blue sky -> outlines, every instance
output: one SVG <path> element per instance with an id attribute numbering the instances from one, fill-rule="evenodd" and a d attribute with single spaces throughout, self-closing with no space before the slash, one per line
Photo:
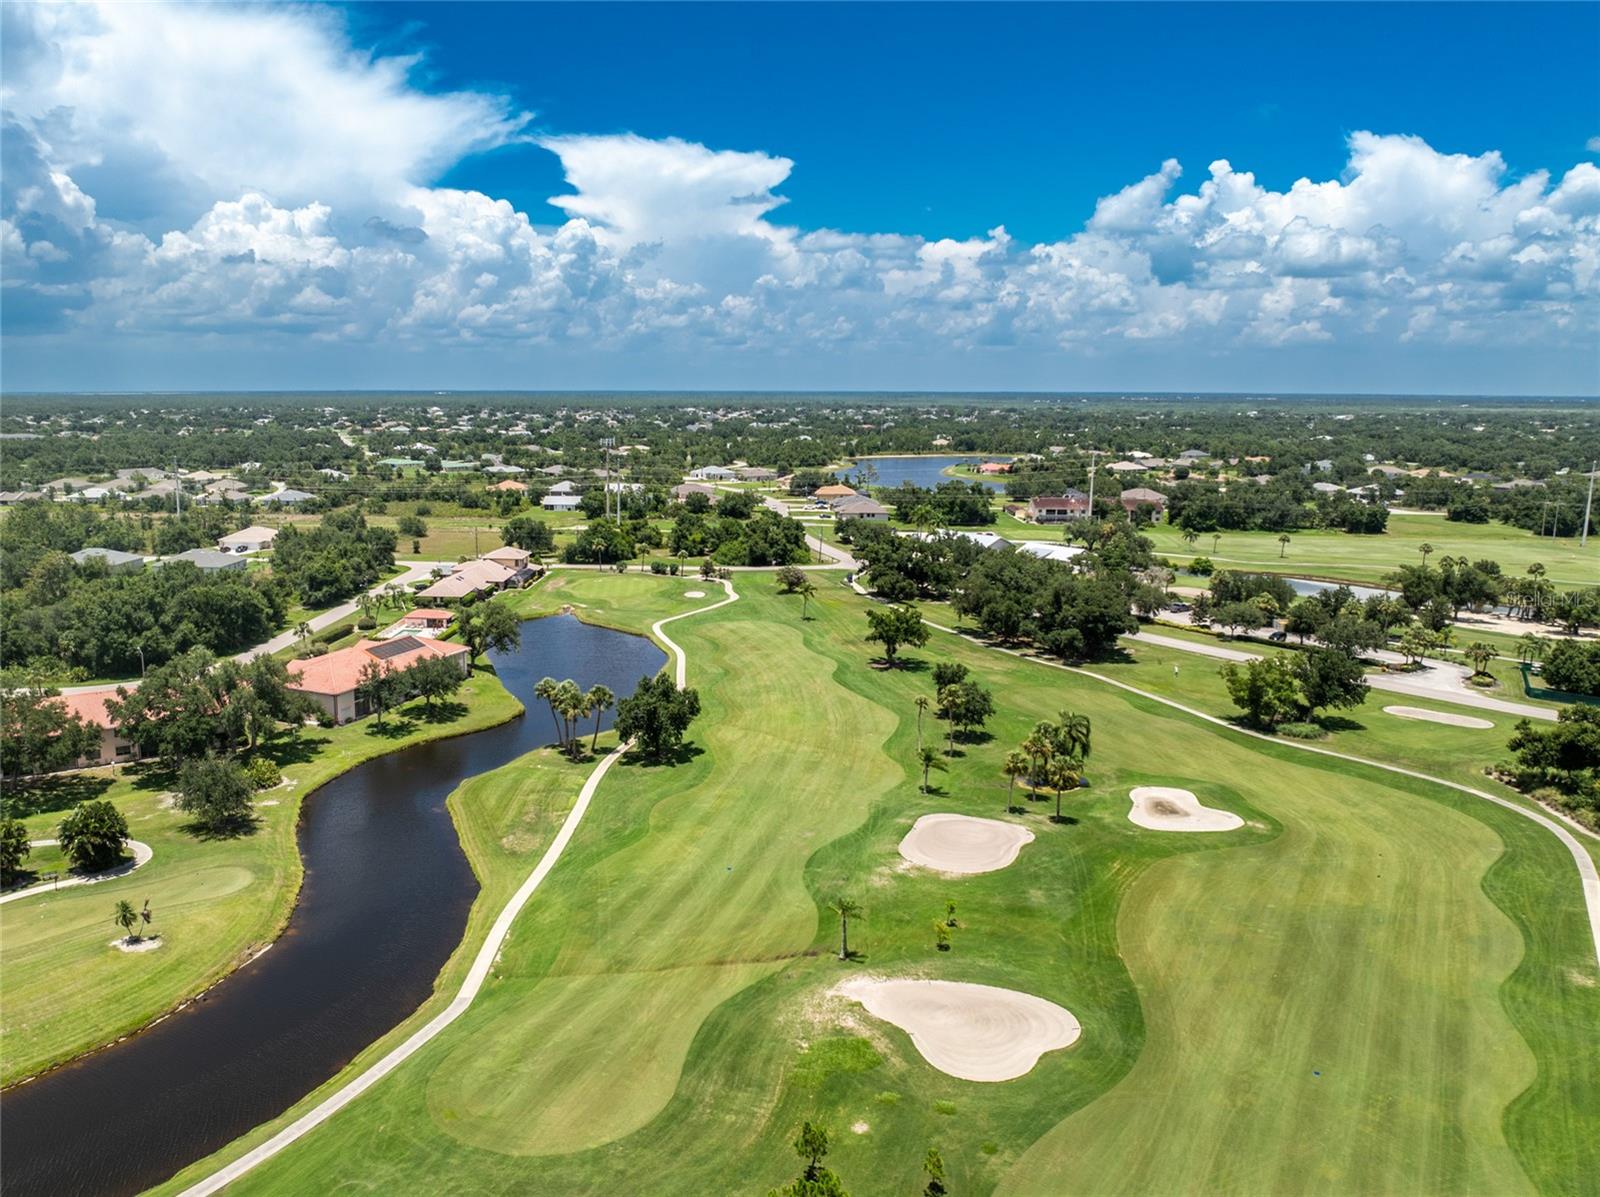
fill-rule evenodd
<path id="1" fill-rule="evenodd" d="M 790 387 L 1600 392 L 1600 55 L 1600 5 L 567 5 L 386 3 L 309 7 L 7 6 L 4 12 L 5 171 L 0 181 L 5 387 Z"/>

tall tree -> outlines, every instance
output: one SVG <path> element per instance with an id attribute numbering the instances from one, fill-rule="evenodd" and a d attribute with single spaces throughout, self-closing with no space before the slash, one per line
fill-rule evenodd
<path id="1" fill-rule="evenodd" d="M 902 645 L 919 647 L 927 642 L 928 632 L 915 606 L 890 606 L 870 609 L 867 613 L 869 625 L 868 641 L 883 644 L 885 662 L 892 668 L 897 664 L 897 653 Z"/>
<path id="2" fill-rule="evenodd" d="M 615 726 L 621 741 L 635 741 L 640 752 L 648 759 L 661 760 L 678 749 L 691 722 L 700 712 L 700 702 L 697 691 L 692 688 L 678 689 L 665 673 L 641 680 L 633 695 L 618 702 Z"/>
<path id="3" fill-rule="evenodd" d="M 245 770 L 232 760 L 215 757 L 206 757 L 185 763 L 179 777 L 177 808 L 192 817 L 198 825 L 213 833 L 243 828 L 249 821 L 252 811 L 253 786 Z"/>
<path id="4" fill-rule="evenodd" d="M 1019 751 L 1010 751 L 1004 759 L 1001 771 L 1008 778 L 1007 809 L 1008 813 L 1017 810 L 1014 800 L 1015 785 L 1018 778 L 1028 776 L 1031 768 L 1031 763 L 1026 755 Z"/>
<path id="5" fill-rule="evenodd" d="M 851 954 L 848 944 L 849 925 L 851 920 L 864 917 L 862 908 L 859 903 L 850 898 L 841 895 L 829 903 L 829 907 L 840 919 L 840 944 L 838 959 L 842 961 L 849 959 Z"/>
<path id="6" fill-rule="evenodd" d="M 616 701 L 614 693 L 604 685 L 597 684 L 584 693 L 584 702 L 587 709 L 594 716 L 594 726 L 590 749 L 592 754 L 596 749 L 601 720 L 604 712 L 612 708 Z"/>
<path id="7" fill-rule="evenodd" d="M 520 645 L 520 621 L 504 601 L 490 600 L 468 609 L 459 620 L 461 634 L 475 658 L 490 650 L 505 653 L 515 651 Z"/>

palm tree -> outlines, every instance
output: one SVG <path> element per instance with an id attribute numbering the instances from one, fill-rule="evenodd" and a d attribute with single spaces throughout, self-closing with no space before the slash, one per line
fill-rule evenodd
<path id="1" fill-rule="evenodd" d="M 1199 537 L 1198 532 L 1191 528 L 1185 528 L 1182 533 L 1182 536 L 1187 545 L 1192 549 Z"/>
<path id="2" fill-rule="evenodd" d="M 926 695 L 916 697 L 915 703 L 917 710 L 917 727 L 918 751 L 919 757 L 923 749 L 922 729 L 924 713 L 931 707 L 931 701 Z"/>
<path id="3" fill-rule="evenodd" d="M 1280 560 L 1284 557 L 1288 547 L 1291 542 L 1291 536 L 1287 533 L 1283 533 L 1277 538 L 1280 545 Z"/>
<path id="4" fill-rule="evenodd" d="M 558 742 L 561 746 L 565 747 L 565 738 L 560 720 L 557 711 L 557 698 L 559 690 L 559 685 L 553 677 L 546 676 L 537 683 L 533 691 L 535 697 L 545 700 L 549 704 L 551 713 L 558 735 Z"/>
<path id="5" fill-rule="evenodd" d="M 1054 821 L 1058 823 L 1062 822 L 1061 805 L 1063 791 L 1068 788 L 1076 789 L 1081 781 L 1081 763 L 1072 757 L 1058 756 L 1049 763 L 1047 770 L 1047 780 L 1056 793 L 1056 804 Z"/>
<path id="6" fill-rule="evenodd" d="M 1092 726 L 1090 717 L 1063 710 L 1057 726 L 1060 744 L 1064 755 L 1085 761 L 1091 752 Z"/>
<path id="7" fill-rule="evenodd" d="M 1417 548 L 1421 555 L 1424 569 L 1426 568 L 1429 555 L 1436 551 L 1434 546 L 1428 542 L 1424 542 Z"/>
<path id="8" fill-rule="evenodd" d="M 1056 748 L 1056 726 L 1046 721 L 1041 721 L 1035 725 L 1033 732 L 1022 742 L 1021 748 L 1028 756 L 1033 767 L 1029 776 L 1029 785 L 1031 790 L 1037 790 L 1044 771 L 1055 754 Z"/>
<path id="9" fill-rule="evenodd" d="M 1220 533 L 1213 533 L 1213 555 L 1216 554 L 1220 540 Z"/>
<path id="10" fill-rule="evenodd" d="M 583 692 L 571 678 L 561 681 L 557 689 L 556 706 L 565 725 L 564 740 L 570 755 L 576 757 L 581 742 L 576 740 L 578 721 L 587 715 L 589 708 L 585 705 Z"/>
<path id="11" fill-rule="evenodd" d="M 313 630 L 309 620 L 299 622 L 295 631 L 301 642 L 302 648 L 309 644 L 313 634 Z"/>
<path id="12" fill-rule="evenodd" d="M 948 767 L 932 747 L 923 746 L 919 751 L 918 758 L 922 773 L 922 782 L 921 789 L 923 793 L 929 793 L 929 775 L 931 770 L 947 771 Z"/>
<path id="13" fill-rule="evenodd" d="M 1011 812 L 1017 809 L 1014 803 L 1014 788 L 1018 777 L 1027 776 L 1031 767 L 1031 763 L 1026 755 L 1019 751 L 1010 751 L 1003 760 L 1001 771 L 1009 779 L 1007 805 L 1007 811 Z"/>
<path id="14" fill-rule="evenodd" d="M 595 752 L 602 713 L 615 705 L 615 694 L 603 685 L 597 684 L 584 694 L 583 700 L 588 710 L 593 713 L 595 720 L 594 732 L 591 742 L 591 753 Z"/>
<path id="15" fill-rule="evenodd" d="M 1536 657 L 1538 637 L 1531 633 L 1527 633 L 1518 638 L 1518 660 L 1525 665 L 1531 664 Z"/>
<path id="16" fill-rule="evenodd" d="M 1489 644 L 1480 641 L 1471 643 L 1464 648 L 1464 654 L 1472 663 L 1474 667 L 1473 676 L 1479 676 L 1487 673 L 1487 666 L 1496 654 L 1495 649 Z"/>
<path id="17" fill-rule="evenodd" d="M 850 919 L 864 917 L 862 907 L 856 901 L 844 896 L 839 896 L 829 903 L 829 909 L 838 915 L 840 920 L 840 947 L 837 959 L 844 961 L 850 958 L 848 943 L 848 929 Z"/>
<path id="18" fill-rule="evenodd" d="M 1536 562 L 1531 564 L 1527 567 L 1527 574 L 1536 579 L 1543 578 L 1547 572 L 1545 566 L 1541 563 Z"/>
<path id="19" fill-rule="evenodd" d="M 148 936 L 150 926 L 153 920 L 153 913 L 150 908 L 150 904 L 148 899 L 146 899 L 140 912 L 140 918 L 143 924 L 144 932 Z"/>
<path id="20" fill-rule="evenodd" d="M 119 900 L 116 905 L 114 913 L 114 922 L 123 929 L 125 940 L 131 942 L 134 937 L 132 933 L 134 927 L 139 921 L 139 915 L 127 900 Z"/>
<path id="21" fill-rule="evenodd" d="M 816 587 L 808 577 L 797 589 L 797 593 L 802 597 L 802 620 L 809 619 L 808 610 L 809 602 L 816 593 Z"/>

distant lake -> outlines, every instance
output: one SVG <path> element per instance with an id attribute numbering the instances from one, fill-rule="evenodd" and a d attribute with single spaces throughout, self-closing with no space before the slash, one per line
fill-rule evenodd
<path id="1" fill-rule="evenodd" d="M 984 460 L 1010 462 L 1012 457 L 989 455 L 985 456 L 969 455 L 965 456 L 885 456 L 859 459 L 844 476 L 845 480 L 854 486 L 858 481 L 857 469 L 866 461 L 870 461 L 877 472 L 877 477 L 873 485 L 893 488 L 909 482 L 918 487 L 931 489 L 942 483 L 953 480 L 943 472 L 956 464 L 976 465 Z M 990 490 L 1004 491 L 1003 483 L 984 479 L 958 478 L 963 481 L 979 481 Z"/>

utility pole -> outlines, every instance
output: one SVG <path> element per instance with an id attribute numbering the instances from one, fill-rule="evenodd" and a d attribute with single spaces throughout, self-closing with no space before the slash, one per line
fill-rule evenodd
<path id="1" fill-rule="evenodd" d="M 604 485 L 603 510 L 605 515 L 608 519 L 612 514 L 611 464 L 611 451 L 615 443 L 615 437 L 603 437 L 601 443 L 604 453 Z M 617 509 L 620 516 L 620 502 Z"/>
<path id="2" fill-rule="evenodd" d="M 1592 509 L 1596 476 L 1598 463 L 1592 461 L 1586 499 L 1582 530 L 1580 540 L 1580 550 L 1586 547 Z"/>
<path id="3" fill-rule="evenodd" d="M 1090 449 L 1091 460 L 1089 468 L 1089 503 L 1088 518 L 1091 522 L 1094 518 L 1094 498 L 1096 471 L 1096 460 L 1098 451 Z"/>

